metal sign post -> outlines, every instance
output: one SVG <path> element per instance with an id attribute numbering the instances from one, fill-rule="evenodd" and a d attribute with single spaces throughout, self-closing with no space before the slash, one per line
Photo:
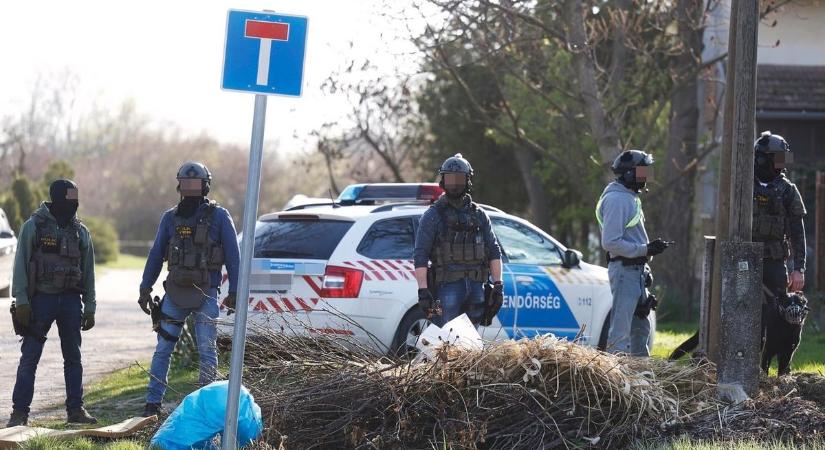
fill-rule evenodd
<path id="1" fill-rule="evenodd" d="M 249 280 L 251 271 L 260 187 L 267 95 L 300 96 L 301 92 L 308 21 L 306 17 L 278 15 L 262 12 L 230 10 L 228 14 L 222 80 L 222 89 L 256 93 L 243 221 L 238 288 L 236 296 L 236 315 L 233 337 L 224 431 L 222 439 L 222 450 L 237 449 L 237 439 L 240 392 L 242 381 L 249 298 Z"/>
<path id="2" fill-rule="evenodd" d="M 259 198 L 262 161 L 262 151 L 264 134 L 267 96 L 259 94 L 255 96 L 255 101 L 246 194 L 243 218 L 244 235 L 241 242 L 241 256 L 238 287 L 236 302 L 236 316 L 233 336 L 229 380 L 229 390 L 226 410 L 225 427 L 222 442 L 222 449 L 227 450 L 236 448 L 240 393 L 243 369 L 249 292 L 249 278 L 254 247 L 254 234 Z"/>

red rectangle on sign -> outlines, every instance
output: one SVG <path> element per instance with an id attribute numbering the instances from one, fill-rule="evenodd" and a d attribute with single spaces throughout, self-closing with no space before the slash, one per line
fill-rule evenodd
<path id="1" fill-rule="evenodd" d="M 245 37 L 250 37 L 283 41 L 287 41 L 289 34 L 289 23 L 270 22 L 246 20 Z"/>

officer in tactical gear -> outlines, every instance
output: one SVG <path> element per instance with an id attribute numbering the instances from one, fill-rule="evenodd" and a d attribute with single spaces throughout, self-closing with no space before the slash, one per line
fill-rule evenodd
<path id="1" fill-rule="evenodd" d="M 647 289 L 652 281 L 648 264 L 650 257 L 662 253 L 671 243 L 658 239 L 650 242 L 644 226 L 644 216 L 639 196 L 652 174 L 653 157 L 637 149 L 622 152 L 614 161 L 611 168 L 617 179 L 607 185 L 597 204 L 595 214 L 601 230 L 602 246 L 607 253 L 609 277 L 613 301 L 607 348 L 608 351 L 636 356 L 650 356 L 649 340 L 651 328 L 649 310 L 655 307 L 655 299 L 647 294 Z"/>
<path id="2" fill-rule="evenodd" d="M 23 225 L 19 237 L 13 275 L 14 317 L 17 326 L 26 331 L 23 335 L 20 360 L 12 397 L 13 411 L 7 426 L 26 425 L 33 397 L 35 376 L 47 334 L 53 323 L 57 323 L 64 362 L 64 376 L 67 394 L 66 405 L 68 422 L 89 424 L 98 422 L 83 407 L 81 344 L 81 330 L 86 331 L 94 327 L 95 307 L 94 251 L 89 231 L 75 215 L 80 201 L 77 185 L 69 180 L 56 180 L 49 186 L 50 202 L 44 202 Z"/>
<path id="3" fill-rule="evenodd" d="M 784 138 L 765 130 L 755 142 L 753 219 L 752 226 L 752 241 L 764 243 L 763 270 L 763 283 L 774 295 L 768 299 L 771 304 L 775 298 L 785 295 L 788 287 L 792 293 L 804 289 L 804 276 L 806 260 L 806 242 L 803 218 L 806 214 L 806 209 L 798 189 L 784 174 L 785 165 L 790 161 L 790 147 Z M 793 255 L 793 269 L 789 278 L 786 266 L 786 260 Z"/>
<path id="4" fill-rule="evenodd" d="M 155 241 L 149 253 L 142 280 L 138 302 L 142 310 L 153 317 L 153 327 L 157 334 L 157 346 L 152 360 L 146 400 L 143 417 L 159 414 L 166 385 L 171 355 L 182 331 L 182 326 L 189 315 L 194 314 L 194 329 L 199 355 L 199 385 L 206 385 L 215 380 L 217 365 L 217 319 L 220 307 L 217 300 L 222 279 L 221 268 L 225 265 L 228 273 L 229 291 L 223 304 L 232 311 L 235 307 L 239 262 L 239 249 L 234 224 L 228 211 L 206 197 L 209 192 L 212 178 L 206 166 L 197 162 L 186 162 L 180 168 L 177 177 L 180 202 L 162 215 Z M 163 299 L 151 297 L 152 288 L 161 272 L 164 260 L 167 264 L 168 274 L 164 283 L 165 293 Z"/>
<path id="5" fill-rule="evenodd" d="M 440 179 L 439 184 L 446 191 L 421 217 L 415 240 L 414 257 L 415 272 L 418 289 L 419 305 L 427 318 L 440 327 L 465 312 L 474 324 L 489 325 L 503 301 L 501 251 L 488 216 L 470 197 L 473 173 L 470 163 L 459 154 L 445 160 L 439 171 Z M 484 285 L 492 279 L 492 285 L 487 287 L 488 294 L 486 298 Z"/>

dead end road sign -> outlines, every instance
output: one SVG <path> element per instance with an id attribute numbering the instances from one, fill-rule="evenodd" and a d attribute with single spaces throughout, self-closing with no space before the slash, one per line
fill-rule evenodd
<path id="1" fill-rule="evenodd" d="M 300 96 L 303 76 L 308 21 L 306 17 L 285 15 L 263 12 L 230 10 L 228 14 L 222 81 L 222 89 L 229 90 L 274 95 Z"/>

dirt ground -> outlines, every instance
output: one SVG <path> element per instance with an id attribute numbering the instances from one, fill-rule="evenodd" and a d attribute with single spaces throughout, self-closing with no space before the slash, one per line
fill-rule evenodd
<path id="1" fill-rule="evenodd" d="M 112 371 L 129 365 L 137 361 L 144 363 L 150 360 L 157 337 L 151 331 L 151 320 L 140 309 L 137 303 L 137 294 L 142 271 L 136 270 L 106 270 L 99 272 L 97 282 L 97 302 L 96 325 L 91 331 L 83 332 L 82 353 L 84 368 L 84 385 L 91 383 Z M 62 405 L 65 400 L 65 384 L 63 378 L 62 359 L 57 328 L 54 324 L 49 333 L 38 369 L 31 415 L 36 419 L 62 412 Z M 19 338 L 13 334 L 8 311 L 11 299 L 0 298 L 0 416 L 1 426 L 7 421 L 12 407 L 11 397 L 16 375 L 17 364 L 20 356 Z"/>

